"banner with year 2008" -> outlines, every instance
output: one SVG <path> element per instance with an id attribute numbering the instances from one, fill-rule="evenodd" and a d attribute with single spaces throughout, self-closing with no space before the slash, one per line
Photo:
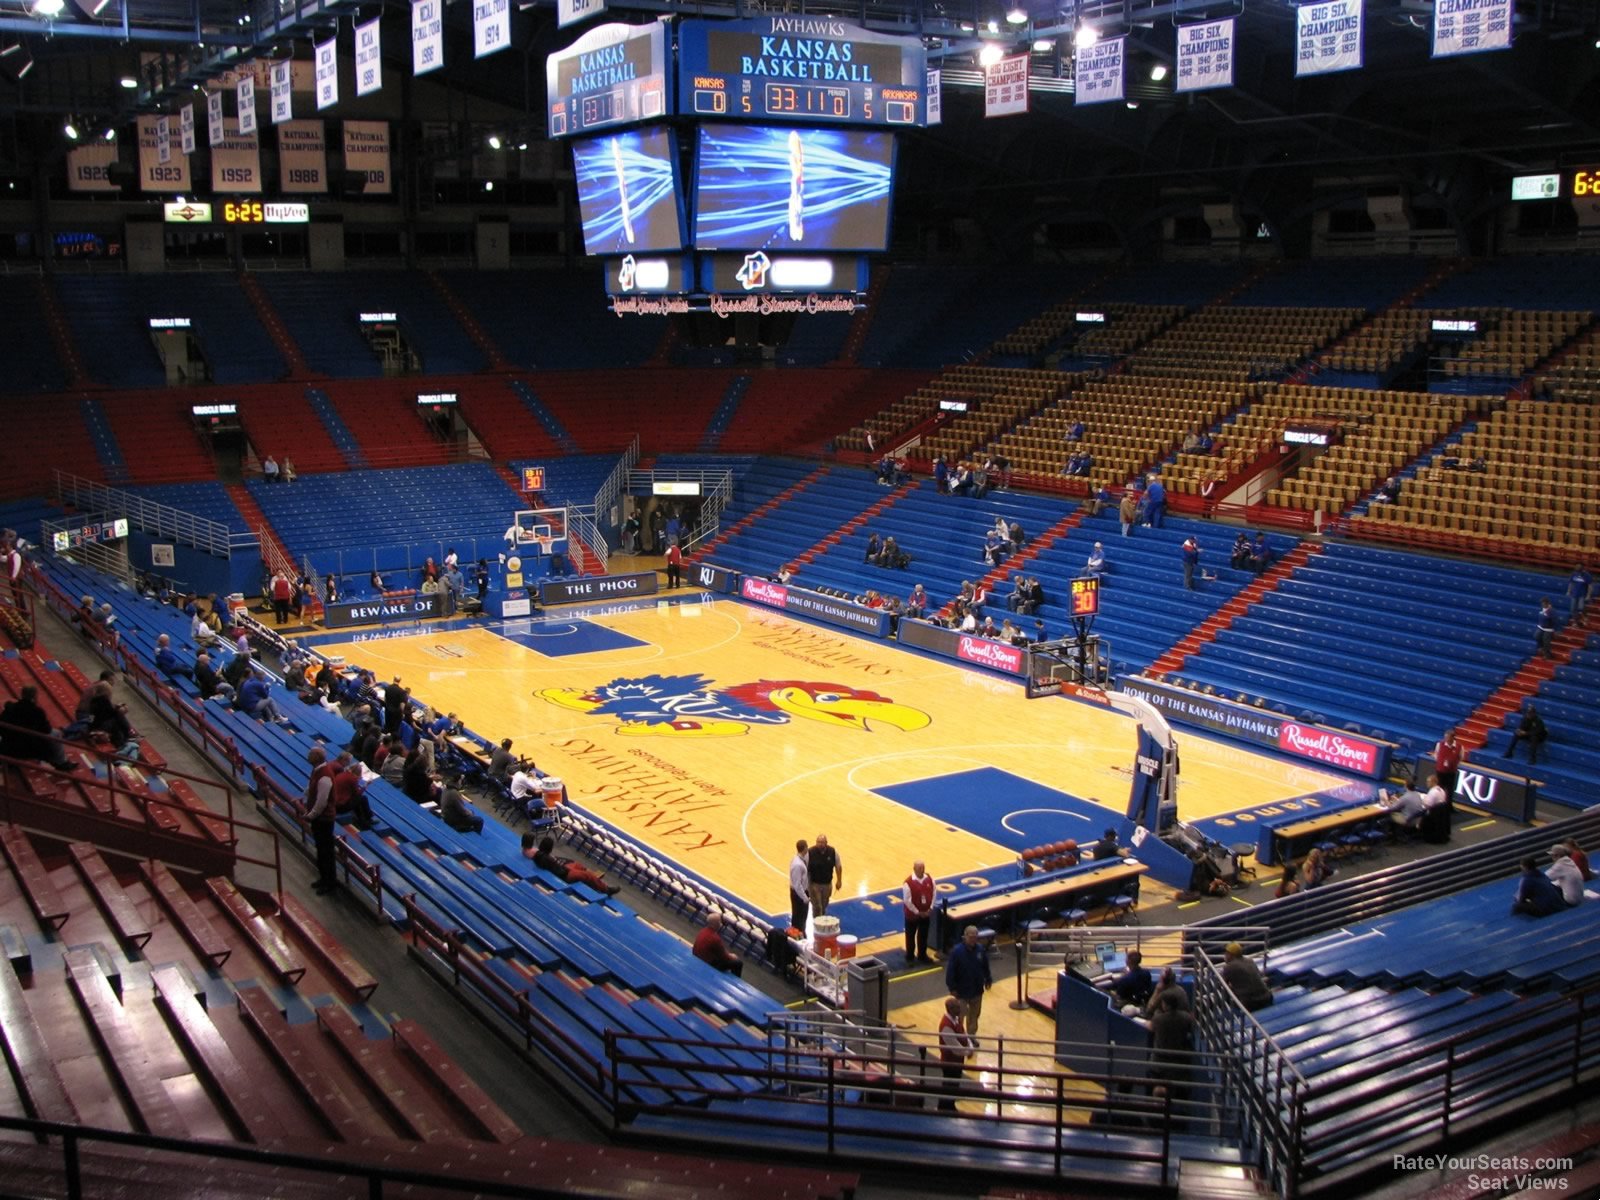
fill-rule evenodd
<path id="1" fill-rule="evenodd" d="M 1297 10 L 1297 37 L 1296 76 L 1304 76 L 1358 69 L 1363 66 L 1363 0 L 1331 0 L 1327 3 L 1301 5 Z"/>
<path id="2" fill-rule="evenodd" d="M 343 124 L 344 165 L 346 170 L 363 172 L 366 176 L 364 195 L 392 195 L 392 180 L 390 166 L 389 127 L 387 121 L 366 121 L 346 120 Z"/>
<path id="3" fill-rule="evenodd" d="M 1180 93 L 1233 86 L 1234 73 L 1234 17 L 1225 20 L 1177 27 L 1175 90 Z"/>
<path id="4" fill-rule="evenodd" d="M 1512 0 L 1435 0 L 1433 19 L 1432 53 L 1435 58 L 1497 50 L 1510 49 L 1512 42 Z"/>

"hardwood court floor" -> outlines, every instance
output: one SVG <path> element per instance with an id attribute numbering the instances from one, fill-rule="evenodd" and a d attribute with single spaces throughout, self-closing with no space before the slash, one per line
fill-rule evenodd
<path id="1" fill-rule="evenodd" d="M 1016 817 L 1037 842 L 1098 833 L 1048 807 L 1014 808 L 1002 787 L 954 816 L 940 804 L 936 816 L 874 790 L 923 782 L 919 795 L 940 797 L 939 778 L 993 767 L 1121 813 L 1126 803 L 1136 739 L 1128 717 L 1062 698 L 1028 702 L 1015 682 L 731 601 L 682 597 L 619 611 L 566 610 L 547 619 L 448 629 L 422 627 L 406 635 L 320 643 L 319 648 L 388 677 L 401 676 L 417 700 L 454 713 L 481 735 L 514 738 L 514 749 L 565 781 L 574 801 L 765 913 L 786 909 L 787 867 L 796 838 L 825 833 L 842 855 L 845 897 L 895 898 L 913 859 L 923 858 L 934 876 L 984 879 L 986 871 L 1014 863 L 1018 850 L 982 833 Z M 1338 786 L 1341 779 L 1190 734 L 1181 734 L 1180 812 L 1187 818 L 1215 815 Z"/>

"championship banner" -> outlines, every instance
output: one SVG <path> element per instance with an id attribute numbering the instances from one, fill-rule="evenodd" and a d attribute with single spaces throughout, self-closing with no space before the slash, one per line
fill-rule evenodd
<path id="1" fill-rule="evenodd" d="M 1230 17 L 1225 20 L 1177 27 L 1175 92 L 1181 93 L 1233 86 L 1235 19 Z"/>
<path id="2" fill-rule="evenodd" d="M 1125 91 L 1124 68 L 1126 37 L 1098 41 L 1094 45 L 1075 48 L 1075 106 L 1123 100 Z"/>
<path id="3" fill-rule="evenodd" d="M 254 133 L 243 133 L 238 122 L 224 121 L 222 140 L 213 147 L 211 154 L 212 176 L 212 191 L 219 193 L 261 193 L 263 189 L 258 138 Z"/>
<path id="4" fill-rule="evenodd" d="M 100 141 L 70 148 L 67 155 L 67 170 L 68 190 L 74 192 L 87 192 L 114 193 L 120 190 L 119 184 L 111 180 L 109 167 L 119 159 L 119 149 L 116 143 Z"/>
<path id="5" fill-rule="evenodd" d="M 254 135 L 256 128 L 255 95 L 255 82 L 253 77 L 247 75 L 240 79 L 236 87 L 237 101 L 237 127 L 239 133 Z"/>
<path id="6" fill-rule="evenodd" d="M 338 104 L 338 77 L 337 34 L 326 42 L 314 46 L 315 68 L 316 108 L 320 111 Z"/>
<path id="7" fill-rule="evenodd" d="M 382 84 L 381 53 L 381 18 L 375 18 L 371 21 L 355 26 L 356 50 L 356 93 L 358 97 L 380 91 Z"/>
<path id="8" fill-rule="evenodd" d="M 1333 0 L 1329 3 L 1304 5 L 1297 9 L 1297 43 L 1296 76 L 1304 76 L 1358 69 L 1363 66 L 1363 9 L 1361 0 Z"/>
<path id="9" fill-rule="evenodd" d="M 208 145 L 215 147 L 221 142 L 224 136 L 223 96 L 220 91 L 207 92 L 206 100 L 208 125 Z"/>
<path id="10" fill-rule="evenodd" d="M 278 129 L 278 142 L 280 173 L 280 190 L 285 193 L 325 193 L 327 189 L 326 149 L 324 123 L 320 120 L 300 120 L 283 123 Z"/>
<path id="11" fill-rule="evenodd" d="M 181 158 L 171 162 L 169 142 L 168 162 L 161 162 L 159 124 L 166 119 L 143 115 L 137 122 L 140 190 L 147 192 L 185 192 L 191 189 L 189 159 Z"/>
<path id="12" fill-rule="evenodd" d="M 288 121 L 292 118 L 292 63 L 288 61 L 272 63 L 270 74 L 271 123 L 278 124 Z"/>
<path id="13" fill-rule="evenodd" d="M 412 0 L 413 74 L 418 75 L 437 69 L 443 65 L 442 0 Z"/>
<path id="14" fill-rule="evenodd" d="M 1028 71 L 1030 54 L 1023 54 L 1005 57 L 985 69 L 985 118 L 1028 112 Z"/>
<path id="15" fill-rule="evenodd" d="M 926 101 L 926 125 L 931 126 L 942 124 L 942 75 L 939 69 L 929 69 L 927 73 L 925 93 Z"/>
<path id="16" fill-rule="evenodd" d="M 510 46 L 510 33 L 509 0 L 473 0 L 474 58 L 480 58 Z"/>
<path id="17" fill-rule="evenodd" d="M 167 165 L 171 159 L 171 131 L 169 118 L 161 115 L 156 122 L 156 136 L 157 162 L 161 165 Z"/>
<path id="18" fill-rule="evenodd" d="M 604 13 L 607 8 L 606 0 L 557 0 L 558 16 L 558 28 L 562 28 Z"/>
<path id="19" fill-rule="evenodd" d="M 180 148 L 182 153 L 187 156 L 193 154 L 196 148 L 195 109 L 193 103 L 182 107 L 179 114 Z"/>
<path id="20" fill-rule="evenodd" d="M 392 193 L 392 180 L 390 166 L 389 125 L 384 121 L 365 121 L 345 120 L 343 124 L 344 165 L 346 170 L 364 172 L 366 176 L 365 195 L 387 195 Z"/>
<path id="21" fill-rule="evenodd" d="M 1511 46 L 1512 0 L 1435 0 L 1432 51 L 1434 58 L 1507 49 Z"/>

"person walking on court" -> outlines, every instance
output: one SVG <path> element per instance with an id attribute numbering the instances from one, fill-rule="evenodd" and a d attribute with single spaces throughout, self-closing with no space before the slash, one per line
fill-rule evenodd
<path id="1" fill-rule="evenodd" d="M 681 580 L 682 552 L 675 540 L 668 548 L 666 554 L 666 569 L 669 588 L 676 588 L 680 586 Z"/>
<path id="2" fill-rule="evenodd" d="M 819 834 L 807 853 L 808 889 L 813 917 L 826 915 L 833 890 L 842 887 L 842 862 L 837 852 L 829 844 L 826 834 Z"/>
<path id="3" fill-rule="evenodd" d="M 980 943 L 978 927 L 969 925 L 964 931 L 962 939 L 952 950 L 947 959 L 945 976 L 947 988 L 953 998 L 960 1001 L 967 1034 L 976 1036 L 983 1003 L 984 993 L 992 986 L 993 980 L 989 963 L 987 946 Z"/>
<path id="4" fill-rule="evenodd" d="M 808 845 L 804 838 L 796 841 L 796 853 L 789 866 L 789 881 L 791 908 L 791 927 L 800 932 L 803 939 L 805 933 L 807 913 L 810 901 L 809 888 Z"/>
<path id="5" fill-rule="evenodd" d="M 903 881 L 902 900 L 905 923 L 905 950 L 907 962 L 931 962 L 927 949 L 928 934 L 935 893 L 934 879 L 926 872 L 924 861 L 917 860 L 910 875 Z"/>

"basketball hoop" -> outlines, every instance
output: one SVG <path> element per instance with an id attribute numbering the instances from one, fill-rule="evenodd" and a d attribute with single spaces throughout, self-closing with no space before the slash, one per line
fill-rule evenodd
<path id="1" fill-rule="evenodd" d="M 540 549 L 541 554 L 546 556 L 550 555 L 553 544 L 553 538 L 548 536 L 539 536 L 535 540 Z"/>

